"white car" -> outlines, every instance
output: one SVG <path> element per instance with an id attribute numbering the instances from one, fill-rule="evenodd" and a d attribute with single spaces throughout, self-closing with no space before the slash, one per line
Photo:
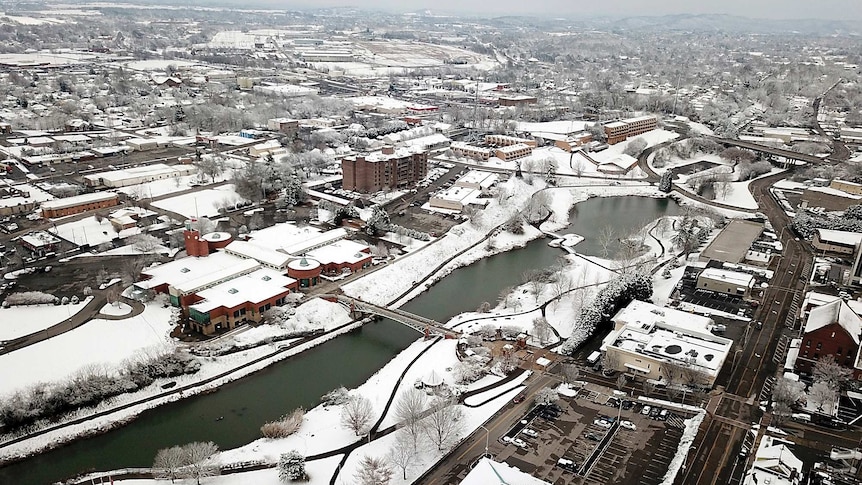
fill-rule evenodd
<path id="1" fill-rule="evenodd" d="M 533 437 L 538 437 L 538 432 L 535 431 L 535 430 L 528 428 L 526 428 L 522 430 L 522 433 L 528 436 Z"/>
<path id="2" fill-rule="evenodd" d="M 626 420 L 624 420 L 620 422 L 620 426 L 626 429 L 632 430 L 636 430 L 636 425 L 630 421 Z"/>
<path id="3" fill-rule="evenodd" d="M 611 423 L 607 421 L 598 419 L 596 419 L 595 421 L 594 419 L 594 424 L 604 428 L 609 428 L 611 427 Z"/>
<path id="4" fill-rule="evenodd" d="M 525 448 L 527 447 L 527 443 L 519 438 L 515 438 L 510 442 L 514 445 L 520 448 Z"/>

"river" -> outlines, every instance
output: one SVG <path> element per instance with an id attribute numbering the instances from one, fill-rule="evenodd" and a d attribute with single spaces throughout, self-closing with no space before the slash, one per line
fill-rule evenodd
<path id="1" fill-rule="evenodd" d="M 41 485 L 64 479 L 86 471 L 150 466 L 157 449 L 194 441 L 213 441 L 223 450 L 243 445 L 258 438 L 260 426 L 300 406 L 307 409 L 316 405 L 323 394 L 339 386 L 357 387 L 417 338 L 417 332 L 390 320 L 383 320 L 346 334 L 247 377 L 220 387 L 217 392 L 192 397 L 145 412 L 127 425 L 94 437 L 81 440 L 0 469 L 0 484 Z M 491 257 L 457 270 L 401 308 L 443 322 L 462 312 L 475 310 L 483 301 L 495 302 L 502 288 L 521 284 L 524 270 L 551 266 L 563 252 L 547 246 L 547 239 L 529 242 L 525 247 Z M 674 200 L 630 197 L 593 198 L 576 205 L 571 214 L 571 226 L 560 232 L 579 234 L 587 238 L 575 248 L 580 254 L 597 255 L 601 246 L 597 241 L 599 232 L 612 221 L 616 235 L 625 236 L 661 216 L 678 214 L 679 207 Z"/>

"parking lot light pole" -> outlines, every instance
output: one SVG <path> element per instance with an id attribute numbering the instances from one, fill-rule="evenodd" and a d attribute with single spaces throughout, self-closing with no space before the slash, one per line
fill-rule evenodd
<path id="1" fill-rule="evenodd" d="M 488 456 L 489 442 L 489 430 L 483 425 L 479 425 L 479 427 L 486 431 L 485 456 L 487 457 Z"/>

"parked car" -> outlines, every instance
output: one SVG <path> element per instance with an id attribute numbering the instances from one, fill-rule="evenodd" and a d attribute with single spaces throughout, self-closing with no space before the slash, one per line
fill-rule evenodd
<path id="1" fill-rule="evenodd" d="M 652 407 L 648 405 L 647 405 L 642 408 L 641 413 L 642 415 L 647 416 L 649 415 L 652 409 Z"/>
<path id="2" fill-rule="evenodd" d="M 513 400 L 514 403 L 520 403 L 525 399 L 525 395 L 522 393 L 520 394 L 518 394 Z"/>
<path id="3" fill-rule="evenodd" d="M 528 428 L 523 428 L 522 433 L 528 436 L 533 437 L 538 437 L 538 432 L 532 429 Z"/>
<path id="4" fill-rule="evenodd" d="M 528 446 L 526 442 L 518 438 L 516 438 L 511 441 L 511 445 L 512 444 L 520 448 L 525 448 Z"/>
<path id="5" fill-rule="evenodd" d="M 584 436 L 589 440 L 594 441 L 599 441 L 601 440 L 601 436 L 594 433 L 588 433 Z"/>
<path id="6" fill-rule="evenodd" d="M 557 467 L 558 466 L 567 470 L 572 471 L 576 471 L 577 467 L 576 463 L 573 461 L 569 459 L 564 458 L 560 458 L 557 463 Z"/>
<path id="7" fill-rule="evenodd" d="M 663 421 L 667 420 L 668 416 L 668 410 L 666 409 L 662 409 L 660 413 L 658 414 L 657 419 L 661 421 Z"/>
<path id="8" fill-rule="evenodd" d="M 761 321 L 757 321 L 755 325 L 755 327 L 757 330 L 761 330 L 763 327 L 763 323 Z"/>
<path id="9" fill-rule="evenodd" d="M 636 430 L 636 425 L 630 421 L 626 420 L 622 420 L 624 421 L 621 421 L 620 426 L 626 429 L 632 430 Z"/>
<path id="10" fill-rule="evenodd" d="M 653 419 L 658 419 L 658 417 L 662 410 L 661 408 L 653 408 L 649 413 L 649 417 Z"/>
<path id="11" fill-rule="evenodd" d="M 634 402 L 629 400 L 625 400 L 622 404 L 622 409 L 627 410 L 631 409 L 634 405 Z"/>
<path id="12" fill-rule="evenodd" d="M 610 422 L 603 420 L 599 419 L 595 419 L 593 422 L 594 424 L 603 428 L 609 428 L 612 426 Z"/>

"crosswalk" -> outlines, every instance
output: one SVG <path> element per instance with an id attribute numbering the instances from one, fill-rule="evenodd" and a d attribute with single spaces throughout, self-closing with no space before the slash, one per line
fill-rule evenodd
<path id="1" fill-rule="evenodd" d="M 779 340 L 774 354 L 772 359 L 774 363 L 781 365 L 784 361 L 786 353 L 787 348 L 790 342 L 790 338 L 786 335 L 781 335 Z"/>
<path id="2" fill-rule="evenodd" d="M 680 416 L 675 414 L 671 414 L 668 418 L 666 422 L 668 426 L 680 429 L 684 429 L 685 427 L 684 418 Z"/>
<path id="3" fill-rule="evenodd" d="M 766 379 L 762 388 L 759 395 L 759 401 L 767 401 L 771 399 L 771 394 L 773 386 L 775 382 L 775 377 L 771 375 L 766 377 Z"/>

